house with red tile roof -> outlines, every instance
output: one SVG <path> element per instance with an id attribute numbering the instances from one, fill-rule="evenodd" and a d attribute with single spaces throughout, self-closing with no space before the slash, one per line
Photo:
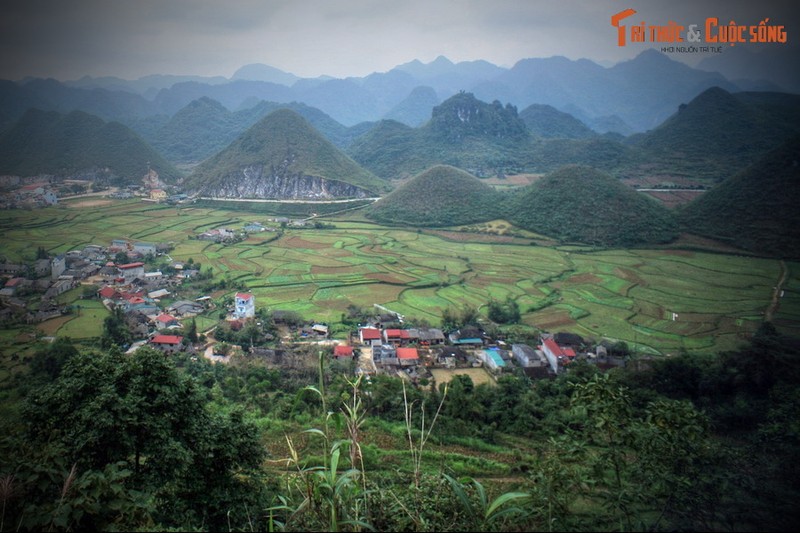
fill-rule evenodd
<path id="1" fill-rule="evenodd" d="M 234 303 L 235 306 L 234 311 L 234 315 L 238 318 L 250 318 L 255 316 L 255 298 L 253 294 L 249 293 L 242 293 L 240 292 L 235 294 Z"/>
<path id="2" fill-rule="evenodd" d="M 127 283 L 137 278 L 144 278 L 144 263 L 142 262 L 127 263 L 129 264 L 118 265 L 117 267 L 125 281 Z"/>
<path id="3" fill-rule="evenodd" d="M 345 358 L 352 357 L 354 352 L 354 347 L 347 345 L 336 345 L 334 348 L 334 354 L 333 352 L 334 357 L 339 358 Z"/>
<path id="4" fill-rule="evenodd" d="M 159 329 L 163 328 L 167 328 L 173 326 L 179 326 L 180 324 L 178 320 L 174 317 L 166 313 L 162 313 L 156 317 L 156 322 Z"/>
<path id="5" fill-rule="evenodd" d="M 359 329 L 359 339 L 362 344 L 374 345 L 380 345 L 382 339 L 381 332 L 376 328 L 364 327 Z"/>
<path id="6" fill-rule="evenodd" d="M 383 332 L 383 336 L 384 340 L 387 344 L 400 345 L 404 345 L 409 343 L 410 337 L 408 330 L 398 329 L 386 329 Z"/>
<path id="7" fill-rule="evenodd" d="M 575 351 L 571 348 L 561 348 L 551 336 L 543 340 L 540 348 L 545 355 L 552 368 L 556 371 L 559 364 L 569 364 L 576 356 Z"/>
<path id="8" fill-rule="evenodd" d="M 105 286 L 98 291 L 98 296 L 102 299 L 109 299 L 111 300 L 120 299 L 121 297 L 120 293 L 114 288 L 110 286 Z"/>
<path id="9" fill-rule="evenodd" d="M 151 339 L 149 344 L 154 348 L 158 349 L 165 353 L 169 354 L 184 351 L 185 347 L 182 336 L 158 334 Z"/>
<path id="10" fill-rule="evenodd" d="M 419 357 L 418 352 L 416 348 L 406 347 L 399 347 L 396 351 L 396 355 L 400 365 L 403 366 L 414 366 L 419 364 Z"/>

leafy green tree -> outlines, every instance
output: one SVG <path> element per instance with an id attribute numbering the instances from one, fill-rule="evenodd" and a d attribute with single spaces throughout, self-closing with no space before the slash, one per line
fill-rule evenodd
<path id="1" fill-rule="evenodd" d="M 198 337 L 197 326 L 195 318 L 192 318 L 189 322 L 185 327 L 185 336 L 191 343 L 195 343 L 198 341 Z"/>
<path id="2" fill-rule="evenodd" d="M 478 309 L 470 305 L 465 305 L 460 310 L 447 307 L 442 313 L 442 329 L 446 331 L 450 331 L 469 326 L 474 326 L 478 325 L 478 319 L 480 315 Z"/>
<path id="3" fill-rule="evenodd" d="M 69 337 L 57 337 L 50 345 L 34 353 L 30 367 L 32 374 L 44 377 L 47 381 L 51 381 L 59 375 L 63 367 L 70 359 L 78 354 L 77 350 Z"/>
<path id="4" fill-rule="evenodd" d="M 131 334 L 127 326 L 124 311 L 120 307 L 116 307 L 110 312 L 112 313 L 103 320 L 103 332 L 101 338 L 101 348 L 108 349 L 114 346 L 123 346 L 128 344 L 131 339 Z"/>
<path id="5" fill-rule="evenodd" d="M 206 398 L 193 379 L 177 370 L 172 362 L 156 350 L 142 348 L 132 355 L 124 355 L 114 348 L 107 353 L 79 354 L 68 360 L 57 379 L 32 394 L 25 410 L 28 440 L 35 443 L 59 442 L 63 449 L 63 457 L 80 471 L 101 471 L 111 464 L 119 463 L 131 471 L 129 487 L 149 493 L 157 504 L 156 515 L 159 521 L 181 527 L 204 523 L 215 530 L 227 525 L 227 512 L 233 508 L 241 511 L 235 520 L 245 520 L 245 510 L 239 507 L 251 502 L 263 487 L 257 470 L 264 453 L 255 428 L 246 422 L 240 410 L 211 412 L 206 406 Z M 221 498 L 215 503 L 212 494 Z"/>
<path id="6" fill-rule="evenodd" d="M 509 297 L 508 297 L 505 302 L 500 302 L 494 299 L 491 299 L 488 304 L 488 318 L 491 320 L 500 324 L 511 324 L 519 322 L 521 316 L 519 306 L 516 301 Z"/>

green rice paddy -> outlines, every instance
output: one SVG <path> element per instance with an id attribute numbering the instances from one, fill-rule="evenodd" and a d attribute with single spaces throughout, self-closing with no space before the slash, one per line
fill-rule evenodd
<path id="1" fill-rule="evenodd" d="M 199 232 L 221 227 L 240 229 L 249 221 L 267 222 L 268 215 L 241 211 L 193 207 L 179 208 L 125 201 L 94 208 L 51 208 L 33 211 L 2 211 L 0 221 L 4 235 L 2 253 L 8 261 L 32 260 L 38 245 L 55 255 L 90 244 L 109 245 L 113 238 L 173 243 L 173 260 L 195 260 L 218 275 L 242 282 L 255 294 L 258 307 L 296 311 L 309 319 L 336 324 L 350 304 L 369 308 L 378 303 L 404 315 L 438 324 L 443 309 L 471 305 L 484 311 L 487 301 L 513 299 L 519 304 L 524 324 L 545 331 L 570 331 L 589 337 L 626 341 L 640 350 L 657 354 L 732 350 L 755 331 L 769 306 L 782 269 L 778 260 L 684 250 L 588 250 L 577 247 L 559 248 L 487 241 L 485 234 L 473 239 L 465 232 L 461 240 L 367 223 L 350 215 L 351 219 L 324 218 L 334 229 L 288 228 L 278 236 L 271 232 L 255 233 L 237 244 L 225 245 L 195 239 Z M 777 326 L 797 333 L 800 323 L 800 264 L 788 263 L 788 275 L 774 317 Z M 58 334 L 92 333 L 88 306 L 80 318 L 66 322 Z"/>

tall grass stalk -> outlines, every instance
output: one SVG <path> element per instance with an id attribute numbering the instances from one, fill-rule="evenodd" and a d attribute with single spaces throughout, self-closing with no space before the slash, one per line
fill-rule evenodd
<path id="1" fill-rule="evenodd" d="M 297 470 L 295 487 L 299 487 L 302 494 L 299 498 L 299 503 L 292 505 L 292 483 L 287 484 L 289 499 L 280 497 L 280 505 L 268 508 L 270 529 L 277 527 L 285 529 L 289 523 L 305 511 L 325 512 L 328 531 L 341 531 L 344 526 L 355 531 L 373 528 L 363 518 L 368 507 L 366 499 L 367 494 L 362 451 L 360 444 L 360 430 L 366 418 L 361 397 L 361 376 L 348 382 L 352 389 L 352 398 L 345 402 L 340 413 L 328 411 L 324 378 L 324 353 L 319 353 L 319 387 L 307 386 L 300 392 L 311 391 L 320 397 L 323 411 L 323 429 L 315 428 L 306 429 L 303 433 L 320 436 L 323 442 L 323 465 L 303 467 L 300 455 L 291 438 L 286 436 L 290 456 L 287 460 L 287 466 L 294 466 Z M 344 446 L 349 446 L 350 469 L 342 470 L 339 466 Z M 345 426 L 347 439 L 336 439 L 330 424 L 332 419 L 340 432 Z M 288 513 L 286 521 L 282 523 L 275 519 L 274 512 Z"/>
<path id="2" fill-rule="evenodd" d="M 403 383 L 403 389 L 404 411 L 405 421 L 414 472 L 414 483 L 417 491 L 420 487 L 421 472 L 422 466 L 423 450 L 433 430 L 447 395 L 447 384 L 445 384 L 444 391 L 435 414 L 428 428 L 426 428 L 424 401 L 420 406 L 421 418 L 419 440 L 415 443 L 412 432 L 413 422 L 413 406 L 414 402 L 409 403 L 406 391 L 405 381 Z"/>

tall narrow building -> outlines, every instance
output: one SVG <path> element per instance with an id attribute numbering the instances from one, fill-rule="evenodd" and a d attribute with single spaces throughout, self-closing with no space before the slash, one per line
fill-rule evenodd
<path id="1" fill-rule="evenodd" d="M 249 318 L 255 316 L 255 299 L 253 294 L 249 293 L 236 293 L 235 298 L 235 309 L 234 313 L 237 318 Z"/>

